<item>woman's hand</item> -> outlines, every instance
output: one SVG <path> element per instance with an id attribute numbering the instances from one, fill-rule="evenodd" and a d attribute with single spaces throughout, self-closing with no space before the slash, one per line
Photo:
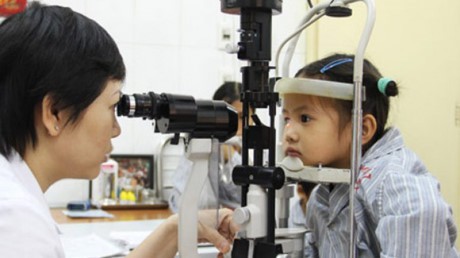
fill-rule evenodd
<path id="1" fill-rule="evenodd" d="M 228 209 L 220 209 L 218 220 L 216 224 L 216 214 L 217 210 L 203 210 L 199 211 L 198 236 L 200 242 L 211 242 L 221 252 L 218 257 L 223 257 L 223 253 L 229 252 L 235 234 L 238 230 L 238 227 L 232 221 L 232 211 Z M 156 229 L 153 233 L 127 256 L 131 258 L 156 257 L 154 258 L 175 257 L 178 247 L 178 214 L 171 216 Z"/>
<path id="2" fill-rule="evenodd" d="M 232 222 L 232 216 L 233 212 L 229 209 L 220 209 L 217 224 L 216 226 L 216 210 L 203 210 L 199 211 L 199 217 L 198 232 L 199 242 L 209 242 L 213 244 L 221 253 L 226 253 L 230 251 L 233 240 L 236 233 L 239 229 L 237 225 Z"/>

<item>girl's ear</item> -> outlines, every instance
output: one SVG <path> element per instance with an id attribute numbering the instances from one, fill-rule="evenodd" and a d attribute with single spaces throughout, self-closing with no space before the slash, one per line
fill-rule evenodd
<path id="1" fill-rule="evenodd" d="M 46 95 L 43 99 L 42 104 L 42 110 L 41 108 L 42 115 L 41 119 L 49 135 L 53 136 L 57 136 L 60 132 L 61 128 L 60 127 L 60 120 L 58 116 L 58 112 L 53 108 L 53 103 L 52 99 L 50 95 Z"/>
<path id="2" fill-rule="evenodd" d="M 377 124 L 376 120 L 374 116 L 370 114 L 367 114 L 363 116 L 362 131 L 362 145 L 368 144 L 371 139 L 372 139 L 376 132 L 377 128 Z"/>

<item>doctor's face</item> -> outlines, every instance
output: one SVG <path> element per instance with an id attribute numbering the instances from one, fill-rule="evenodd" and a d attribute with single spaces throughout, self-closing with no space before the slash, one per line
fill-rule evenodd
<path id="1" fill-rule="evenodd" d="M 115 108 L 120 98 L 121 92 L 121 82 L 112 80 L 108 82 L 104 90 L 88 107 L 82 114 L 81 118 L 74 124 L 69 124 L 63 128 L 61 137 L 59 137 L 62 153 L 58 154 L 62 160 L 66 160 L 67 167 L 64 173 L 68 173 L 67 177 L 74 178 L 84 178 L 91 179 L 96 177 L 100 170 L 101 163 L 105 162 L 112 149 L 111 139 L 118 136 L 121 132 L 115 113 Z"/>

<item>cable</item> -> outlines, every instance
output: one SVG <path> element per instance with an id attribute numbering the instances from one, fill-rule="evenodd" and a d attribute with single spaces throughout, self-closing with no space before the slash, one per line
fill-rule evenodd
<path id="1" fill-rule="evenodd" d="M 276 53 L 275 62 L 275 76 L 278 77 L 279 75 L 279 59 L 281 52 L 282 49 L 285 45 L 287 43 L 292 39 L 297 36 L 305 29 L 313 23 L 315 22 L 323 16 L 326 14 L 324 12 L 320 12 L 322 13 L 317 14 L 317 16 L 313 18 L 314 19 L 308 21 L 302 25 L 295 31 L 284 40 L 280 45 Z"/>

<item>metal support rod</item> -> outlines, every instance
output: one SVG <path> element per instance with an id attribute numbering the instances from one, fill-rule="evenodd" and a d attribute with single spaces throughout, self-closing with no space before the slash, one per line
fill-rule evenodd
<path id="1" fill-rule="evenodd" d="M 273 188 L 268 188 L 267 191 L 267 220 L 267 234 L 266 241 L 269 243 L 275 243 L 275 227 L 276 223 L 275 214 L 275 196 L 276 190 Z"/>
<path id="2" fill-rule="evenodd" d="M 354 82 L 354 92 L 353 115 L 352 149 L 351 158 L 351 172 L 349 193 L 350 207 L 350 244 L 349 257 L 352 258 L 356 257 L 356 226 L 354 213 L 355 201 L 355 183 L 359 175 L 360 166 L 361 162 L 361 153 L 362 149 L 361 145 L 362 139 L 361 140 L 362 128 L 362 108 L 361 110 L 362 102 L 362 86 L 360 82 Z"/>

